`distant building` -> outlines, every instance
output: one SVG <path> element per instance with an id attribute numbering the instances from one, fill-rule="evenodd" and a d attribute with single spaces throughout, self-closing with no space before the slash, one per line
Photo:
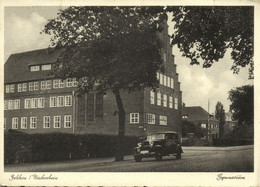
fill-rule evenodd
<path id="1" fill-rule="evenodd" d="M 65 80 L 56 79 L 50 73 L 53 64 L 57 59 L 59 55 L 59 51 L 49 54 L 47 49 L 43 49 L 11 55 L 5 64 L 4 85 L 4 127 L 5 131 L 11 129 L 27 133 L 49 133 L 56 132 L 82 134 L 95 134 L 118 135 L 118 121 L 117 106 L 115 97 L 111 92 L 103 93 L 92 91 L 86 94 L 78 95 L 77 92 L 78 81 L 74 78 L 69 78 Z M 180 89 L 180 84 L 170 44 L 170 37 L 168 34 L 168 26 L 165 25 L 164 31 L 159 35 L 164 44 L 162 50 L 162 56 L 166 70 L 165 73 L 158 72 L 157 77 L 160 83 L 159 88 L 154 92 L 149 88 L 131 93 L 124 91 L 121 94 L 126 114 L 126 135 L 134 135 L 139 136 L 147 133 L 168 130 L 178 131 L 181 136 L 181 125 L 182 93 Z"/>
<path id="2" fill-rule="evenodd" d="M 183 107 L 182 112 L 182 119 L 185 120 L 192 122 L 196 125 L 201 127 L 207 129 L 209 135 L 213 136 L 213 138 L 219 138 L 219 121 L 212 115 L 211 115 L 204 109 L 200 106 L 194 106 L 190 107 Z"/>

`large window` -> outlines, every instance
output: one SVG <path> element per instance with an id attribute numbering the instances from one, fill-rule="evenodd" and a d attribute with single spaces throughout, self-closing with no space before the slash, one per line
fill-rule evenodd
<path id="1" fill-rule="evenodd" d="M 45 99 L 43 98 L 38 98 L 38 108 L 44 108 L 45 104 L 44 106 L 45 103 Z"/>
<path id="2" fill-rule="evenodd" d="M 161 93 L 159 91 L 157 94 L 157 105 L 160 106 L 161 106 Z"/>
<path id="3" fill-rule="evenodd" d="M 147 116 L 147 123 L 150 124 L 155 124 L 155 114 L 152 114 L 148 113 Z"/>
<path id="4" fill-rule="evenodd" d="M 21 120 L 21 129 L 27 129 L 27 117 L 22 117 Z"/>
<path id="5" fill-rule="evenodd" d="M 57 99 L 57 107 L 63 107 L 64 105 L 64 96 L 58 96 Z"/>
<path id="6" fill-rule="evenodd" d="M 168 81 L 167 79 L 167 86 L 170 87 L 171 85 L 171 78 L 169 77 L 167 77 Z"/>
<path id="7" fill-rule="evenodd" d="M 139 113 L 130 113 L 130 123 L 139 123 Z"/>
<path id="8" fill-rule="evenodd" d="M 160 115 L 159 120 L 159 124 L 162 125 L 167 125 L 167 116 L 164 116 Z"/>
<path id="9" fill-rule="evenodd" d="M 169 96 L 169 108 L 173 108 L 173 97 L 171 96 Z"/>
<path id="10" fill-rule="evenodd" d="M 167 107 L 167 95 L 164 94 L 163 97 L 163 106 L 166 107 Z"/>
<path id="11" fill-rule="evenodd" d="M 60 128 L 61 126 L 61 116 L 54 116 L 54 128 Z"/>
<path id="12" fill-rule="evenodd" d="M 30 128 L 32 129 L 36 129 L 37 127 L 37 118 L 35 117 L 30 117 Z"/>
<path id="13" fill-rule="evenodd" d="M 56 107 L 56 97 L 50 97 L 50 107 Z"/>
<path id="14" fill-rule="evenodd" d="M 24 107 L 25 109 L 29 109 L 31 106 L 31 99 L 27 98 L 26 100 L 25 98 Z"/>
<path id="15" fill-rule="evenodd" d="M 50 128 L 50 116 L 44 116 L 43 121 L 43 128 Z"/>
<path id="16" fill-rule="evenodd" d="M 39 99 L 35 98 L 32 98 L 31 101 L 31 108 L 37 108 L 38 104 L 37 106 L 37 100 Z"/>
<path id="17" fill-rule="evenodd" d="M 18 118 L 17 117 L 13 117 L 12 120 L 12 129 L 18 129 Z"/>
<path id="18" fill-rule="evenodd" d="M 72 119 L 71 115 L 65 115 L 64 118 L 64 128 L 71 128 L 72 124 Z"/>
<path id="19" fill-rule="evenodd" d="M 65 106 L 72 106 L 72 96 L 68 95 L 70 96 L 65 96 Z"/>
<path id="20" fill-rule="evenodd" d="M 151 104 L 155 104 L 155 92 L 151 90 L 150 93 L 150 102 Z"/>

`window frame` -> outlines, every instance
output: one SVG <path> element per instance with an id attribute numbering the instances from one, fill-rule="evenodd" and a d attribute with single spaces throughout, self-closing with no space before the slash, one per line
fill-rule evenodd
<path id="1" fill-rule="evenodd" d="M 36 129 L 37 127 L 37 117 L 33 116 L 34 117 L 30 117 L 30 129 Z"/>
<path id="2" fill-rule="evenodd" d="M 12 129 L 18 129 L 18 124 L 19 120 L 18 122 L 18 117 L 13 117 L 12 120 Z M 13 126 L 16 125 L 16 127 Z M 16 123 L 15 124 L 15 122 L 16 122 Z"/>
<path id="3" fill-rule="evenodd" d="M 43 128 L 50 128 L 51 126 L 51 117 L 49 116 L 44 116 L 43 119 Z M 47 123 L 48 125 L 49 126 L 46 125 Z M 47 119 L 49 120 L 46 120 Z"/>
<path id="4" fill-rule="evenodd" d="M 65 115 L 64 118 L 64 128 L 71 128 L 72 126 L 72 115 Z M 69 119 L 70 120 L 67 119 L 68 117 Z M 70 126 L 67 125 L 68 123 L 69 125 Z"/>
<path id="5" fill-rule="evenodd" d="M 130 113 L 130 124 L 138 124 L 139 122 L 139 116 L 140 118 L 139 113 Z"/>
<path id="6" fill-rule="evenodd" d="M 18 92 L 22 92 L 23 91 L 23 87 L 22 83 L 20 83 L 16 86 L 18 87 L 17 90 Z"/>
<path id="7" fill-rule="evenodd" d="M 36 81 L 34 83 L 34 90 L 39 90 L 39 83 L 40 82 Z"/>
<path id="8" fill-rule="evenodd" d="M 163 95 L 159 92 L 157 92 L 157 104 L 156 102 L 157 106 L 161 106 L 162 105 L 161 98 L 162 100 L 161 96 L 162 97 L 161 95 Z"/>
<path id="9" fill-rule="evenodd" d="M 44 108 L 45 106 L 45 98 L 43 97 L 39 97 L 41 98 L 38 98 L 37 104 L 38 108 Z"/>
<path id="10" fill-rule="evenodd" d="M 168 101 L 167 96 L 166 94 L 163 94 L 163 107 L 167 107 L 167 99 Z"/>
<path id="11" fill-rule="evenodd" d="M 31 107 L 31 99 L 30 98 L 26 98 L 24 101 L 24 108 L 26 109 L 30 109 Z"/>
<path id="12" fill-rule="evenodd" d="M 66 95 L 68 96 L 65 96 L 64 102 L 64 106 L 72 106 L 72 96 L 70 95 Z"/>
<path id="13" fill-rule="evenodd" d="M 155 114 L 147 113 L 147 124 L 155 124 Z"/>
<path id="14" fill-rule="evenodd" d="M 64 96 L 57 96 L 57 107 L 64 107 Z"/>
<path id="15" fill-rule="evenodd" d="M 54 118 L 53 123 L 53 128 L 61 128 L 61 116 L 54 116 L 53 120 Z M 60 126 L 56 126 L 56 123 L 60 124 L 58 125 Z M 55 119 L 60 119 L 58 121 Z"/>
<path id="16" fill-rule="evenodd" d="M 57 107 L 57 97 L 56 96 L 52 96 L 51 98 L 50 96 L 50 102 L 49 107 Z"/>
<path id="17" fill-rule="evenodd" d="M 34 89 L 34 82 L 29 82 L 29 91 L 33 91 Z"/>
<path id="18" fill-rule="evenodd" d="M 27 129 L 27 117 L 21 117 L 21 129 Z"/>
<path id="19" fill-rule="evenodd" d="M 155 102 L 155 92 L 152 90 L 150 90 L 150 104 L 153 104 L 154 106 Z"/>

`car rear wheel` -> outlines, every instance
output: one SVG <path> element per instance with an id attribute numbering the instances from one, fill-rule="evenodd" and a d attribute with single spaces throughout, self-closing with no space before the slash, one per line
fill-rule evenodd
<path id="1" fill-rule="evenodd" d="M 176 156 L 176 159 L 181 159 L 181 152 L 178 152 Z"/>
<path id="2" fill-rule="evenodd" d="M 142 157 L 140 156 L 134 156 L 135 161 L 137 162 L 141 162 L 142 161 Z"/>
<path id="3" fill-rule="evenodd" d="M 157 153 L 155 157 L 155 158 L 157 161 L 161 161 L 162 159 L 162 155 L 159 153 Z"/>

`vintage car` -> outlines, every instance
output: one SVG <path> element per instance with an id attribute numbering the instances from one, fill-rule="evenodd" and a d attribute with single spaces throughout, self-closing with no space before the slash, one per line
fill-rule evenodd
<path id="1" fill-rule="evenodd" d="M 178 136 L 178 133 L 177 133 L 173 131 L 165 131 L 167 132 L 162 132 L 154 133 L 147 135 L 142 141 L 138 143 L 137 147 L 134 148 L 133 152 L 135 161 L 138 162 L 142 161 L 143 158 L 153 157 L 157 160 L 162 160 L 162 157 L 172 155 L 176 156 L 177 159 L 181 159 L 181 155 L 183 152 Z"/>

